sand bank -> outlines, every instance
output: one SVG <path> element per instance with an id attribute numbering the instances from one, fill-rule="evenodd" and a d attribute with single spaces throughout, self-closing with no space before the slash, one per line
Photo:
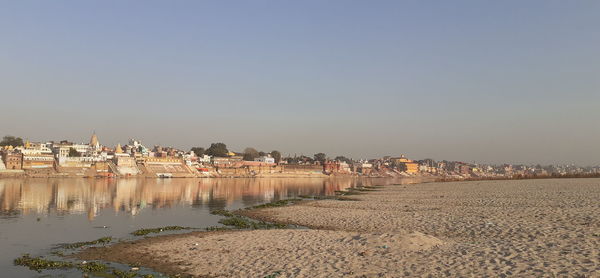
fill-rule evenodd
<path id="1" fill-rule="evenodd" d="M 600 179 L 560 179 L 556 180 L 532 180 L 436 183 L 389 186 L 365 194 L 352 196 L 355 201 L 324 200 L 303 202 L 293 206 L 263 209 L 249 212 L 251 216 L 276 222 L 296 224 L 313 228 L 306 230 L 269 230 L 196 233 L 147 239 L 131 243 L 121 243 L 110 247 L 89 249 L 80 254 L 81 258 L 142 264 L 170 274 L 187 274 L 199 277 L 261 277 L 279 272 L 279 277 L 390 277 L 415 276 L 536 277 L 569 276 L 600 277 Z"/>

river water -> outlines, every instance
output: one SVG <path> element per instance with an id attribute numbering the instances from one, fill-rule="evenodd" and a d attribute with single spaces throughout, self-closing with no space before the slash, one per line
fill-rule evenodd
<path id="1" fill-rule="evenodd" d="M 345 178 L 264 178 L 242 179 L 30 179 L 0 179 L 0 277 L 82 277 L 79 271 L 44 271 L 39 273 L 20 266 L 13 266 L 13 259 L 26 253 L 36 256 L 49 254 L 57 244 L 96 240 L 101 237 L 110 236 L 119 239 L 132 239 L 131 232 L 138 229 L 175 225 L 202 228 L 218 225 L 220 216 L 211 215 L 210 211 L 217 209 L 233 210 L 269 202 L 305 195 L 334 195 L 336 190 L 344 190 L 350 187 L 403 183 L 403 181 L 391 179 Z"/>

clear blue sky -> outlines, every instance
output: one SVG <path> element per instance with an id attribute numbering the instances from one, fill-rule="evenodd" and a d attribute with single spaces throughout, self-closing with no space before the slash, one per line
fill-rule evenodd
<path id="1" fill-rule="evenodd" d="M 66 139 L 86 142 L 95 129 L 102 144 L 113 145 L 134 136 L 148 145 L 161 144 L 187 148 L 222 141 L 236 151 L 251 146 L 260 150 L 313 155 L 317 152 L 361 158 L 405 154 L 411 157 L 487 162 L 600 164 L 600 1 L 537 1 L 0 1 L 0 135 L 10 134 L 36 141 Z"/>

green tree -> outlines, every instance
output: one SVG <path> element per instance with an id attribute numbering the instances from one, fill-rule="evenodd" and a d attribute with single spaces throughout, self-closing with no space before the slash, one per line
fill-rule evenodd
<path id="1" fill-rule="evenodd" d="M 16 147 L 25 145 L 22 138 L 8 135 L 3 137 L 2 141 L 0 141 L 0 146 L 11 146 Z"/>
<path id="2" fill-rule="evenodd" d="M 72 148 L 71 149 L 70 147 L 68 156 L 71 157 L 80 157 L 81 155 L 76 149 Z"/>
<path id="3" fill-rule="evenodd" d="M 249 147 L 247 147 L 244 151 L 244 158 L 242 158 L 246 161 L 254 161 L 255 158 L 259 157 L 259 153 L 256 149 Z"/>
<path id="4" fill-rule="evenodd" d="M 210 147 L 205 151 L 205 154 L 216 157 L 227 157 L 228 152 L 229 152 L 225 144 L 223 143 L 212 143 Z"/>
<path id="5" fill-rule="evenodd" d="M 325 162 L 326 158 L 327 158 L 325 153 L 318 153 L 314 155 L 314 160 L 318 161 L 322 163 L 323 162 Z"/>
<path id="6" fill-rule="evenodd" d="M 205 149 L 201 147 L 194 147 L 190 149 L 192 150 L 190 151 L 192 151 L 198 156 L 203 156 L 205 152 Z"/>
<path id="7" fill-rule="evenodd" d="M 336 161 L 345 162 L 349 164 L 353 163 L 352 162 L 352 160 L 344 156 L 337 156 L 335 159 Z"/>
<path id="8" fill-rule="evenodd" d="M 276 163 L 279 163 L 281 160 L 281 156 L 282 156 L 280 152 L 276 150 L 272 150 L 274 151 L 270 151 L 272 152 L 270 153 L 273 158 L 274 158 Z"/>

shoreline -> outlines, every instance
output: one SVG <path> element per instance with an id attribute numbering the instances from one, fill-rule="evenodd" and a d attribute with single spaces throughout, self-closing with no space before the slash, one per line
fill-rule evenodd
<path id="1" fill-rule="evenodd" d="M 181 274 L 196 277 L 235 277 L 254 276 L 261 277 L 277 273 L 278 277 L 390 277 L 420 275 L 483 276 L 574 275 L 600 275 L 600 207 L 593 205 L 600 195 L 600 181 L 593 179 L 583 183 L 581 179 L 548 179 L 541 182 L 534 180 L 443 182 L 383 186 L 350 196 L 351 201 L 329 200 L 304 201 L 288 206 L 243 210 L 238 214 L 264 221 L 310 227 L 305 229 L 242 230 L 209 232 L 198 232 L 153 237 L 104 247 L 86 249 L 76 255 L 78 259 L 112 261 L 130 264 L 140 264 L 169 275 Z M 566 260 L 565 248 L 571 249 Z"/>
<path id="2" fill-rule="evenodd" d="M 57 175 L 43 176 L 32 176 L 22 173 L 15 175 L 11 172 L 0 172 L 0 179 L 19 179 L 23 178 L 46 179 L 80 179 L 99 180 L 142 179 L 160 179 L 164 180 L 177 179 L 238 179 L 261 178 L 271 179 L 284 178 L 357 178 L 380 179 L 427 179 L 433 182 L 490 181 L 534 180 L 557 179 L 579 179 L 600 178 L 600 174 L 562 175 L 525 176 L 509 176 L 471 177 L 457 178 L 453 177 L 434 175 L 395 176 L 373 176 L 351 175 L 331 175 L 319 174 L 305 175 L 301 174 L 297 175 L 287 175 L 287 174 L 267 176 L 260 175 L 254 176 L 196 176 L 192 177 L 182 176 L 164 178 L 158 177 L 140 175 L 140 176 L 107 177 L 89 176 L 79 176 L 67 175 L 61 176 Z"/>

